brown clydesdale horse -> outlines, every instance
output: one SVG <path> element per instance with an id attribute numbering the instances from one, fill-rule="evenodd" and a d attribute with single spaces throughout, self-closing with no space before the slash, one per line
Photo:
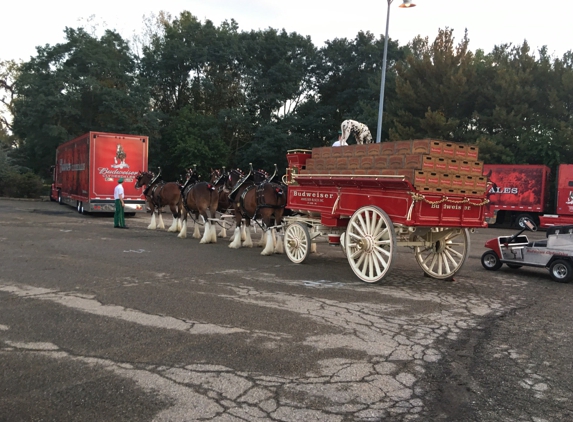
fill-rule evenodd
<path id="1" fill-rule="evenodd" d="M 182 238 L 186 238 L 187 234 L 187 217 L 189 213 L 195 216 L 195 228 L 193 237 L 197 238 L 201 237 L 199 232 L 198 221 L 199 216 L 202 216 L 205 223 L 205 229 L 202 237 L 200 243 L 216 243 L 217 239 L 216 230 L 212 220 L 216 216 L 215 214 L 218 206 L 219 196 L 214 184 L 209 182 L 199 181 L 195 171 L 190 170 L 191 175 L 189 180 L 193 181 L 183 188 L 183 204 L 184 206 L 182 228 L 178 237 Z"/>
<path id="2" fill-rule="evenodd" d="M 180 189 L 178 183 L 174 182 L 165 182 L 160 179 L 161 168 L 157 176 L 151 172 L 141 172 L 137 174 L 135 187 L 138 189 L 145 186 L 144 194 L 152 214 L 151 222 L 147 229 L 165 228 L 160 210 L 165 206 L 169 206 L 173 217 L 173 222 L 167 231 L 172 232 L 178 232 L 181 228 L 181 217 L 183 206 Z M 157 223 L 156 220 L 156 212 L 157 214 Z"/>
<path id="3" fill-rule="evenodd" d="M 210 178 L 209 182 L 213 184 L 218 192 L 219 198 L 217 212 L 222 215 L 226 213 L 230 209 L 230 205 L 229 196 L 230 190 L 228 189 L 226 181 L 227 181 L 228 174 L 226 171 L 225 166 L 221 169 L 211 169 Z M 226 231 L 225 222 L 223 221 L 221 225 L 221 229 L 218 236 L 223 238 L 227 236 Z"/>
<path id="4" fill-rule="evenodd" d="M 248 228 L 252 219 L 261 219 L 263 223 L 264 250 L 260 254 L 267 255 L 283 252 L 282 242 L 276 240 L 275 234 L 276 228 L 280 228 L 286 204 L 287 196 L 286 186 L 271 182 L 272 176 L 261 170 L 256 171 L 251 178 L 252 171 L 246 176 L 239 169 L 231 170 L 228 180 L 228 184 L 233 186 L 229 196 L 234 206 L 236 227 L 233 241 L 228 247 L 233 248 L 241 248 L 241 227 L 244 218 L 246 229 L 246 238 L 242 246 L 252 247 L 252 240 Z"/>

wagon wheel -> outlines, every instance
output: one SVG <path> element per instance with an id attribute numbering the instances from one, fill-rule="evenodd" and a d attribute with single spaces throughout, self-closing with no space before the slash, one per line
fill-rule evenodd
<path id="1" fill-rule="evenodd" d="M 346 241 L 346 232 L 342 232 L 340 236 L 340 247 L 345 256 L 346 256 L 346 245 L 345 247 Z"/>
<path id="2" fill-rule="evenodd" d="M 468 229 L 456 228 L 434 228 L 427 233 L 422 239 L 432 244 L 426 246 L 417 246 L 415 249 L 416 260 L 424 272 L 432 278 L 441 279 L 450 279 L 461 269 L 469 254 L 470 246 L 470 241 Z"/>
<path id="3" fill-rule="evenodd" d="M 291 261 L 298 264 L 306 260 L 310 252 L 311 244 L 311 240 L 308 228 L 304 223 L 296 222 L 288 225 L 285 230 L 284 239 L 284 248 L 286 254 Z"/>
<path id="4" fill-rule="evenodd" d="M 363 281 L 369 283 L 376 283 L 384 277 L 390 268 L 393 261 L 393 256 L 396 245 L 396 237 L 393 225 L 388 215 L 378 207 L 372 206 L 366 206 L 357 210 L 350 219 L 344 239 L 346 256 L 354 273 Z"/>

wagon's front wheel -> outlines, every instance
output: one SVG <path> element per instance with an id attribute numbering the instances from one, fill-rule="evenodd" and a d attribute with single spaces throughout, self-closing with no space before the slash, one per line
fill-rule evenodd
<path id="1" fill-rule="evenodd" d="M 291 261 L 298 264 L 306 260 L 310 252 L 311 240 L 308 228 L 304 223 L 297 222 L 288 225 L 285 230 L 284 239 L 284 248 L 286 254 Z"/>
<path id="2" fill-rule="evenodd" d="M 388 215 L 378 207 L 372 206 L 366 206 L 357 210 L 350 219 L 344 239 L 345 251 L 352 270 L 363 281 L 369 283 L 376 283 L 386 275 L 392 265 L 394 252 L 396 248 L 396 237 L 393 225 Z"/>
<path id="3" fill-rule="evenodd" d="M 418 263 L 424 272 L 430 277 L 443 280 L 450 279 L 461 269 L 469 254 L 470 246 L 470 241 L 468 229 L 456 228 L 433 228 L 427 232 L 423 239 L 426 243 L 426 246 L 417 246 L 415 249 L 415 256 Z"/>

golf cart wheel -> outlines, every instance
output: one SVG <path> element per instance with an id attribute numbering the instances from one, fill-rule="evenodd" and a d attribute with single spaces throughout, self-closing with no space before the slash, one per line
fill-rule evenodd
<path id="1" fill-rule="evenodd" d="M 482 255 L 481 260 L 482 265 L 486 270 L 495 271 L 500 269 L 502 265 L 502 263 L 499 259 L 496 253 L 492 251 L 487 251 Z"/>
<path id="2" fill-rule="evenodd" d="M 551 265 L 549 270 L 551 278 L 555 281 L 563 283 L 569 283 L 573 277 L 573 268 L 570 262 L 562 259 L 559 259 L 554 261 Z"/>

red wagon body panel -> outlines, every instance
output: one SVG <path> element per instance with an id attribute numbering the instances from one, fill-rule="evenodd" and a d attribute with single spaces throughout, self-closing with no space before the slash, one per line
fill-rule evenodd
<path id="1" fill-rule="evenodd" d="M 351 217 L 357 209 L 369 205 L 376 206 L 384 210 L 394 223 L 409 226 L 455 227 L 471 228 L 486 227 L 485 218 L 484 197 L 455 195 L 445 197 L 443 194 L 420 193 L 408 182 L 404 180 L 373 176 L 359 177 L 355 176 L 299 175 L 294 177 L 298 185 L 289 185 L 287 207 L 294 210 L 320 213 L 323 218 L 323 224 L 333 226 L 340 225 L 328 223 L 328 219 Z"/>
<path id="2" fill-rule="evenodd" d="M 362 145 L 289 151 L 287 158 L 289 166 L 283 180 L 288 186 L 287 208 L 298 213 L 288 218 L 284 238 L 285 251 L 293 263 L 301 263 L 306 259 L 316 238 L 327 235 L 330 244 L 340 244 L 354 273 L 363 281 L 374 284 L 384 277 L 392 265 L 394 251 L 397 246 L 406 246 L 413 249 L 416 261 L 425 273 L 434 278 L 451 280 L 461 268 L 470 252 L 469 228 L 487 227 L 485 220 L 485 206 L 488 202 L 486 191 L 487 179 L 469 174 L 471 167 L 460 174 L 439 172 L 435 167 L 429 171 L 424 170 L 423 164 L 428 157 L 436 161 L 453 154 L 454 149 L 478 151 L 475 147 L 428 140 L 389 143 L 380 145 Z M 480 175 L 483 162 L 474 162 Z M 432 156 L 434 144 L 438 146 L 437 157 Z M 389 162 L 396 156 L 398 168 Z M 384 146 L 395 152 L 384 152 Z M 395 151 L 404 149 L 400 154 Z"/>

